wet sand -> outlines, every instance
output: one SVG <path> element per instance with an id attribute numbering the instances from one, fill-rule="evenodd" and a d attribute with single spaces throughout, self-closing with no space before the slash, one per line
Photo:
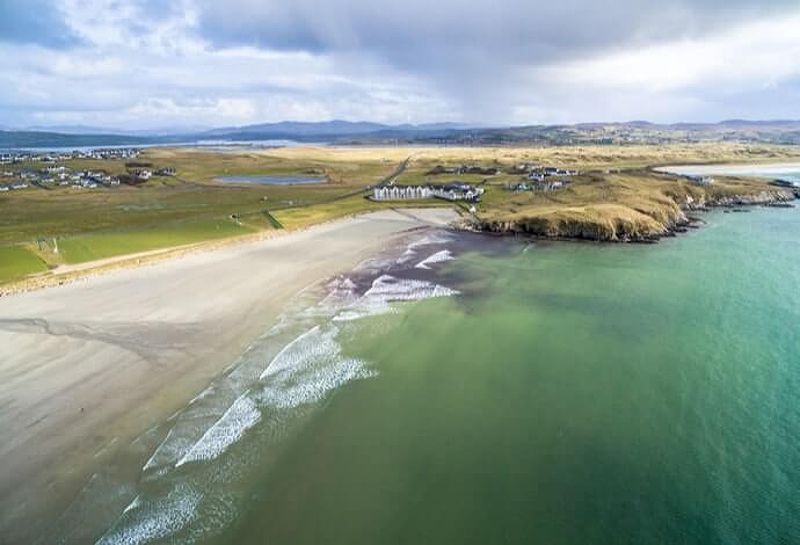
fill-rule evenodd
<path id="1" fill-rule="evenodd" d="M 291 297 L 304 288 L 354 266 L 359 261 L 381 250 L 402 232 L 428 225 L 443 225 L 456 218 L 452 210 L 432 209 L 397 212 L 383 211 L 273 238 L 188 255 L 142 267 L 118 270 L 71 284 L 0 298 L 0 457 L 3 461 L 0 484 L 0 543 L 24 542 L 32 521 L 55 512 L 76 493 L 77 487 L 91 475 L 92 468 L 114 454 L 115 448 L 180 408 L 244 350 L 248 344 L 271 324 Z"/>

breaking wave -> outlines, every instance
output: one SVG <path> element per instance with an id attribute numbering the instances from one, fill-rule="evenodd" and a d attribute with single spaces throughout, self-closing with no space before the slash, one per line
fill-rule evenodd
<path id="1" fill-rule="evenodd" d="M 363 360 L 343 357 L 340 344 L 335 340 L 339 332 L 337 327 L 330 325 L 325 328 L 316 326 L 298 337 L 277 354 L 259 378 L 268 382 L 258 396 L 259 402 L 264 405 L 276 408 L 289 408 L 322 400 L 326 393 L 350 381 L 374 376 L 375 372 L 370 370 Z"/>
<path id="2" fill-rule="evenodd" d="M 393 311 L 392 302 L 407 302 L 440 297 L 446 297 L 458 294 L 457 290 L 422 280 L 406 279 L 401 279 L 385 274 L 374 280 L 371 287 L 366 291 L 362 297 L 334 317 L 333 321 L 350 321 L 376 315 L 389 313 Z"/>
<path id="3" fill-rule="evenodd" d="M 201 495 L 185 486 L 178 486 L 170 491 L 164 498 L 153 500 L 144 500 L 138 497 L 125 509 L 121 517 L 123 523 L 116 526 L 98 540 L 97 545 L 139 545 L 167 537 L 181 530 L 194 519 Z M 146 516 L 141 516 L 142 511 L 146 512 Z"/>
<path id="4" fill-rule="evenodd" d="M 403 254 L 398 258 L 397 263 L 402 264 L 407 263 L 417 258 L 419 249 L 430 246 L 446 244 L 452 241 L 453 237 L 447 233 L 433 232 L 435 233 L 428 234 L 410 243 Z"/>
<path id="5" fill-rule="evenodd" d="M 198 442 L 176 463 L 176 467 L 195 461 L 212 459 L 218 456 L 232 444 L 241 438 L 247 430 L 253 427 L 261 419 L 261 414 L 253 400 L 246 396 L 241 396 L 212 427 L 208 429 Z"/>
<path id="6" fill-rule="evenodd" d="M 430 269 L 430 265 L 450 261 L 454 259 L 451 252 L 448 250 L 443 250 L 433 254 L 427 258 L 415 265 L 415 268 L 422 269 Z"/>

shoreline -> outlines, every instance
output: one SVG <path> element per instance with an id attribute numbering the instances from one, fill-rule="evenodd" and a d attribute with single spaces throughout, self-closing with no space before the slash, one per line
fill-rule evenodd
<path id="1" fill-rule="evenodd" d="M 327 220 L 318 223 L 289 230 L 266 230 L 220 239 L 212 239 L 184 245 L 161 248 L 130 254 L 126 254 L 70 265 L 61 265 L 48 271 L 4 284 L 0 284 L 0 300 L 8 296 L 67 285 L 117 271 L 149 266 L 166 261 L 200 253 L 211 252 L 226 248 L 255 243 L 267 240 L 273 240 L 340 222 L 389 211 L 403 210 L 420 211 L 435 209 L 444 210 L 452 210 L 446 207 L 418 207 L 409 202 L 407 206 L 358 212 Z M 454 216 L 453 221 L 459 219 Z"/>
<path id="2" fill-rule="evenodd" d="M 86 277 L 83 281 L 11 295 L 0 299 L 0 415 L 6 439 L 1 449 L 5 470 L 0 481 L 0 530 L 10 542 L 28 542 L 29 523 L 57 510 L 74 496 L 97 465 L 113 456 L 118 447 L 179 409 L 243 352 L 278 316 L 287 302 L 303 289 L 351 268 L 409 231 L 430 226 L 445 226 L 457 216 L 450 209 L 424 209 L 403 213 L 388 210 L 335 221 L 281 236 L 193 252 L 155 262 L 147 267 L 121 268 Z"/>

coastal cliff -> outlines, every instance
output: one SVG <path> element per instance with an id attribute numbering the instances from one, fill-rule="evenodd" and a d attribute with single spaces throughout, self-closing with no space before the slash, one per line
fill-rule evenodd
<path id="1" fill-rule="evenodd" d="M 783 204 L 796 199 L 792 191 L 768 186 L 762 183 L 722 183 L 714 187 L 700 187 L 681 182 L 666 184 L 661 177 L 648 180 L 639 178 L 638 182 L 645 184 L 637 194 L 632 183 L 633 178 L 624 178 L 625 185 L 614 185 L 613 181 L 603 180 L 607 187 L 603 192 L 606 202 L 570 203 L 568 198 L 561 197 L 561 202 L 512 203 L 502 207 L 491 208 L 465 221 L 464 227 L 478 231 L 505 234 L 521 234 L 558 239 L 577 239 L 614 242 L 650 242 L 684 231 L 694 223 L 687 213 L 721 207 L 732 208 L 755 205 Z M 615 192 L 610 187 L 623 189 Z"/>

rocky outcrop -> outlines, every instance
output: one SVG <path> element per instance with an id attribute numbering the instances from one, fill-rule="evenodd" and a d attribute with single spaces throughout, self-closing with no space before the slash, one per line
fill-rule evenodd
<path id="1" fill-rule="evenodd" d="M 695 210 L 706 210 L 716 207 L 738 207 L 752 205 L 766 205 L 772 203 L 785 203 L 796 198 L 791 191 L 775 190 L 765 190 L 757 193 L 713 193 L 670 195 L 662 201 L 645 203 L 639 207 L 632 207 L 619 204 L 607 203 L 576 207 L 572 206 L 543 211 L 532 210 L 528 213 L 522 211 L 482 218 L 473 218 L 465 222 L 465 227 L 485 232 L 529 235 L 557 239 L 577 239 L 612 242 L 654 242 L 663 237 L 685 232 L 687 228 L 696 226 L 696 221 L 687 216 L 687 212 Z"/>
<path id="2" fill-rule="evenodd" d="M 699 210 L 717 207 L 727 207 L 757 205 L 762 205 L 774 203 L 790 202 L 797 197 L 792 191 L 780 190 L 766 190 L 757 193 L 749 194 L 739 194 L 703 195 L 699 198 L 694 198 L 690 196 L 681 204 L 687 210 Z"/>

